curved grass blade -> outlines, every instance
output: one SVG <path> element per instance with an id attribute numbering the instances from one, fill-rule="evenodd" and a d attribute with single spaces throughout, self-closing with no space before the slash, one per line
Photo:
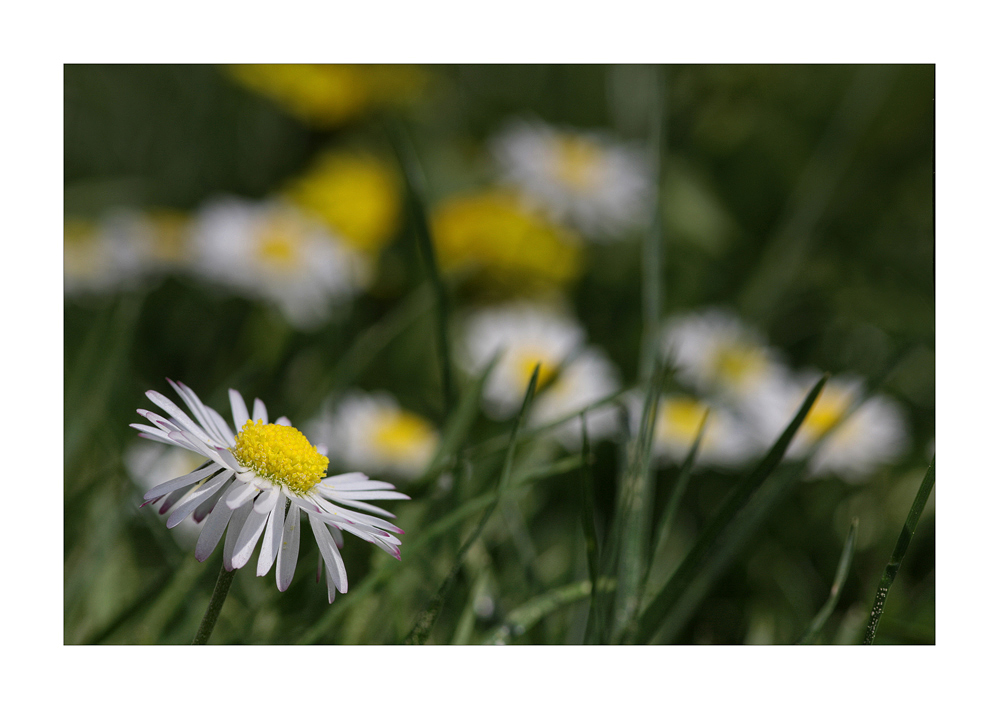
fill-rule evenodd
<path id="1" fill-rule="evenodd" d="M 418 250 L 422 255 L 435 296 L 437 315 L 437 334 L 445 414 L 449 414 L 455 401 L 455 395 L 450 354 L 448 327 L 448 301 L 446 289 L 440 271 L 430 231 L 425 204 L 426 180 L 418 158 L 412 145 L 401 124 L 391 123 L 389 134 L 403 173 L 406 192 L 406 202 L 415 233 Z"/>
<path id="2" fill-rule="evenodd" d="M 866 646 L 873 644 L 884 606 L 885 600 L 903 559 L 913 535 L 920 516 L 935 482 L 935 455 L 929 466 L 911 507 L 888 564 L 885 569 L 878 588 L 863 642 Z"/>
<path id="3" fill-rule="evenodd" d="M 831 588 L 829 598 L 818 612 L 802 636 L 795 644 L 809 644 L 813 643 L 824 626 L 835 607 L 841 594 L 852 559 L 854 551 L 856 534 L 860 519 L 853 518 L 848 534 L 837 568 Z"/>
<path id="4" fill-rule="evenodd" d="M 775 470 L 783 457 L 794 435 L 800 427 L 830 376 L 825 373 L 813 387 L 805 398 L 791 422 L 750 475 L 744 478 L 726 499 L 719 510 L 710 520 L 687 555 L 665 585 L 640 616 L 628 641 L 636 643 L 648 643 L 659 633 L 672 609 L 694 579 L 721 535 L 730 525 L 752 496 Z M 796 470 L 804 465 L 787 466 Z"/>
<path id="5" fill-rule="evenodd" d="M 598 581 L 595 594 L 593 590 L 594 586 L 590 580 L 572 583 L 541 595 L 522 605 L 510 613 L 504 622 L 489 635 L 483 644 L 499 645 L 506 644 L 508 639 L 521 635 L 529 630 L 544 617 L 563 607 L 592 595 L 604 594 L 614 590 L 616 583 L 614 578 L 601 577 Z"/>
<path id="6" fill-rule="evenodd" d="M 451 570 L 426 608 L 418 617 L 412 629 L 405 639 L 404 643 L 422 645 L 428 639 L 448 593 L 461 568 L 464 558 L 472 544 L 478 539 L 497 506 L 500 499 L 509 487 L 518 431 L 531 406 L 537 385 L 540 363 L 535 365 L 520 411 L 514 423 L 504 465 L 497 488 L 497 497 L 487 508 L 476 528 L 459 550 Z"/>

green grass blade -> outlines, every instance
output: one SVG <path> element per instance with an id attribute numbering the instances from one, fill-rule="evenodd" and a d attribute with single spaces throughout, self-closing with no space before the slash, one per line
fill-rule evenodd
<path id="1" fill-rule="evenodd" d="M 903 528 L 899 536 L 892 554 L 883 574 L 878 588 L 863 642 L 866 645 L 873 644 L 888 593 L 897 573 L 913 535 L 917 524 L 935 481 L 935 457 L 929 466 L 911 507 Z"/>
<path id="2" fill-rule="evenodd" d="M 597 591 L 593 592 L 593 583 L 589 580 L 572 583 L 541 595 L 522 605 L 510 613 L 502 624 L 489 635 L 483 644 L 500 645 L 506 644 L 508 639 L 521 635 L 529 630 L 543 618 L 565 606 L 595 595 L 612 591 L 615 586 L 615 579 L 603 577 L 598 580 Z"/>
<path id="3" fill-rule="evenodd" d="M 403 174 L 406 191 L 406 202 L 415 233 L 418 250 L 422 255 L 434 293 L 437 313 L 437 335 L 445 415 L 449 414 L 455 401 L 454 383 L 450 355 L 451 351 L 448 327 L 449 317 L 448 296 L 440 271 L 427 216 L 426 203 L 426 180 L 418 158 L 410 140 L 402 126 L 396 123 L 390 130 L 390 136 Z"/>
<path id="4" fill-rule="evenodd" d="M 831 588 L 829 597 L 812 621 L 796 644 L 810 644 L 815 641 L 835 607 L 841 594 L 852 560 L 859 519 L 853 518 L 844 548 L 840 558 Z"/>
<path id="5" fill-rule="evenodd" d="M 778 466 L 795 434 L 818 397 L 829 377 L 826 373 L 813 387 L 804 400 L 795 416 L 778 439 L 756 467 L 728 496 L 717 513 L 712 517 L 689 552 L 663 588 L 641 614 L 630 638 L 631 642 L 647 643 L 660 632 L 668 615 L 707 558 L 709 553 L 725 529 L 729 526 L 751 497 Z"/>
<path id="6" fill-rule="evenodd" d="M 632 459 L 620 492 L 622 503 L 619 507 L 621 518 L 617 578 L 612 638 L 618 639 L 626 626 L 630 624 L 639 607 L 643 581 L 647 573 L 654 495 L 654 479 L 652 474 L 651 451 L 659 400 L 669 370 L 659 361 L 646 393 L 638 436 L 632 452 Z"/>
<path id="7" fill-rule="evenodd" d="M 600 571 L 600 550 L 596 527 L 596 513 L 595 488 L 585 414 L 580 414 L 582 433 L 582 471 L 581 517 L 591 591 L 596 590 Z M 603 614 L 598 605 L 598 595 L 593 591 L 590 598 L 590 605 L 584 637 L 586 644 L 593 642 L 601 644 L 606 640 L 602 618 Z"/>
<path id="8" fill-rule="evenodd" d="M 473 543 L 478 539 L 494 511 L 500 499 L 508 488 L 512 472 L 517 436 L 520 427 L 530 409 L 537 385 L 540 364 L 536 364 L 530 379 L 519 414 L 515 420 L 511 434 L 505 462 L 497 488 L 497 499 L 493 501 L 485 511 L 476 528 L 459 550 L 451 570 L 426 608 L 418 617 L 412 629 L 405 639 L 405 644 L 423 645 L 428 638 L 452 585 L 460 570 L 465 556 Z"/>
<path id="9" fill-rule="evenodd" d="M 666 160 L 666 132 L 667 120 L 665 86 L 662 66 L 654 69 L 654 89 L 651 116 L 651 133 L 647 153 L 648 161 L 652 167 L 655 179 L 656 191 L 650 222 L 643 236 L 642 247 L 642 303 L 643 329 L 639 368 L 639 379 L 648 380 L 653 374 L 660 344 L 662 297 L 664 230 L 662 217 L 664 192 L 663 185 L 664 167 Z"/>

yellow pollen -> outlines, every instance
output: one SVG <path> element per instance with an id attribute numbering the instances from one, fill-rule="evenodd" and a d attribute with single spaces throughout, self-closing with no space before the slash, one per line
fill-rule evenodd
<path id="1" fill-rule="evenodd" d="M 240 464 L 252 470 L 257 474 L 274 482 L 284 484 L 294 492 L 303 493 L 311 489 L 323 478 L 329 462 L 327 457 L 320 454 L 302 433 L 293 427 L 274 424 L 263 424 L 262 420 L 249 420 L 236 437 L 236 444 L 231 451 Z"/>
<path id="2" fill-rule="evenodd" d="M 845 413 L 850 403 L 850 398 L 845 392 L 831 389 L 822 392 L 803 422 L 802 426 L 812 438 L 817 438 L 823 435 L 839 422 Z"/>
<path id="3" fill-rule="evenodd" d="M 660 421 L 659 426 L 662 433 L 671 437 L 675 436 L 692 441 L 696 436 L 707 407 L 696 399 L 685 397 L 678 397 L 665 400 L 659 412 Z"/>
<path id="4" fill-rule="evenodd" d="M 719 379 L 736 386 L 746 383 L 761 373 L 765 366 L 764 355 L 758 350 L 750 346 L 722 346 L 717 352 L 714 359 L 714 370 Z"/>
<path id="5" fill-rule="evenodd" d="M 601 153 L 599 146 L 584 138 L 573 136 L 559 138 L 556 149 L 557 157 L 554 167 L 555 176 L 561 181 L 578 190 L 587 190 L 593 187 L 597 175 Z"/>
<path id="6" fill-rule="evenodd" d="M 516 368 L 522 388 L 526 389 L 535 367 L 540 363 L 536 390 L 540 389 L 552 379 L 556 372 L 556 367 L 550 364 L 550 358 L 542 352 L 529 350 L 518 354 Z"/>
<path id="7" fill-rule="evenodd" d="M 414 414 L 404 411 L 395 411 L 384 414 L 382 420 L 377 423 L 374 438 L 374 444 L 390 457 L 394 459 L 405 459 L 412 456 L 416 450 L 435 438 L 435 433 L 431 426 L 422 418 Z"/>

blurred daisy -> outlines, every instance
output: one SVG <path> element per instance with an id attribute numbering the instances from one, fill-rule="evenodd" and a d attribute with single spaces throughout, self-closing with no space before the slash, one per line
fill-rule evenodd
<path id="1" fill-rule="evenodd" d="M 393 396 L 382 392 L 370 394 L 352 392 L 345 396 L 334 410 L 323 414 L 305 427 L 311 439 L 327 444 L 330 451 L 347 468 L 359 468 L 412 479 L 423 471 L 437 447 L 440 435 L 429 421 L 416 414 L 401 408 Z"/>
<path id="2" fill-rule="evenodd" d="M 469 316 L 465 325 L 464 351 L 458 354 L 466 368 L 473 373 L 480 372 L 498 353 L 500 357 L 484 385 L 483 402 L 487 414 L 498 419 L 506 418 L 518 412 L 535 366 L 540 363 L 538 390 L 549 382 L 558 369 L 582 344 L 585 338 L 584 330 L 577 322 L 551 308 L 527 302 L 518 302 L 511 304 L 481 310 Z"/>
<path id="3" fill-rule="evenodd" d="M 571 232 L 556 225 L 537 213 L 526 208 L 513 193 L 494 190 L 449 198 L 435 207 L 431 215 L 431 230 L 442 269 L 468 272 L 505 292 L 538 291 L 560 286 L 574 280 L 580 270 L 580 255 L 576 237 Z"/>
<path id="4" fill-rule="evenodd" d="M 330 317 L 336 307 L 344 305 L 370 278 L 370 266 L 367 259 L 344 244 L 323 226 L 289 205 L 277 202 L 257 203 L 231 198 L 214 202 L 200 209 L 192 228 L 195 270 L 203 277 L 224 284 L 245 296 L 272 302 L 294 326 L 305 328 L 317 326 Z"/>
<path id="5" fill-rule="evenodd" d="M 862 482 L 881 466 L 895 461 L 908 449 L 909 441 L 905 419 L 900 407 L 888 397 L 876 395 L 863 399 L 864 387 L 860 379 L 843 375 L 827 382 L 789 447 L 787 454 L 788 458 L 799 458 L 806 454 L 823 435 L 828 434 L 810 461 L 810 477 L 824 477 L 833 474 L 852 484 Z M 782 381 L 775 381 L 761 397 L 754 408 L 757 413 L 755 419 L 767 437 L 774 440 L 787 425 L 818 378 L 818 372 Z"/>
<path id="6" fill-rule="evenodd" d="M 276 564 L 276 580 L 279 591 L 289 588 L 297 562 L 302 512 L 306 515 L 325 564 L 329 603 L 334 600 L 336 590 L 347 592 L 347 576 L 339 551 L 344 530 L 379 547 L 398 559 L 401 529 L 373 515 L 394 516 L 364 500 L 409 498 L 388 483 L 373 481 L 360 472 L 324 477 L 329 460 L 283 417 L 270 424 L 266 406 L 255 398 L 251 418 L 241 394 L 230 388 L 229 395 L 236 435 L 222 416 L 202 402 L 188 386 L 169 382 L 193 414 L 196 422 L 168 398 L 152 390 L 146 396 L 168 414 L 169 418 L 143 409 L 137 411 L 154 425 L 131 424 L 143 437 L 192 451 L 202 457 L 202 468 L 156 486 L 144 494 L 145 504 L 159 505 L 161 514 L 171 513 L 166 525 L 172 529 L 192 514 L 206 520 L 194 551 L 199 562 L 209 558 L 228 528 L 223 549 L 223 566 L 228 572 L 246 565 L 262 536 L 256 571 L 262 577 Z"/>
<path id="7" fill-rule="evenodd" d="M 531 413 L 531 421 L 536 425 L 544 425 L 574 413 L 617 392 L 620 388 L 620 378 L 616 367 L 602 351 L 594 347 L 588 347 L 565 364 L 554 381 L 535 400 Z M 610 437 L 619 428 L 616 410 L 611 403 L 586 412 L 586 426 L 588 438 L 595 440 Z M 561 444 L 571 450 L 578 450 L 582 444 L 582 421 L 576 416 L 555 429 L 554 434 Z"/>
<path id="8" fill-rule="evenodd" d="M 704 416 L 709 410 L 708 404 L 694 397 L 679 394 L 665 396 L 660 399 L 653 439 L 653 452 L 658 458 L 678 463 L 684 460 L 695 440 Z M 724 408 L 714 406 L 710 411 L 696 461 L 706 464 L 733 467 L 743 464 L 760 452 L 761 447 L 757 438 L 738 418 Z M 641 396 L 632 400 L 632 414 L 636 430 L 640 419 L 643 403 Z"/>
<path id="9" fill-rule="evenodd" d="M 229 66 L 230 75 L 250 88 L 276 101 L 299 119 L 322 128 L 332 128 L 359 117 L 373 109 L 410 104 L 421 95 L 429 77 L 424 70 L 414 66 L 394 65 L 278 64 L 274 65 L 255 64 Z"/>
<path id="10" fill-rule="evenodd" d="M 394 236 L 399 226 L 402 200 L 400 178 L 392 166 L 370 154 L 351 152 L 330 152 L 321 157 L 308 172 L 293 182 L 286 192 L 290 200 L 323 221 L 333 232 L 338 234 L 351 246 L 363 252 L 376 253 Z"/>
<path id="11" fill-rule="evenodd" d="M 744 324 L 732 314 L 719 310 L 708 310 L 700 313 L 677 316 L 667 320 L 664 326 L 663 354 L 671 357 L 677 368 L 677 377 L 704 394 L 717 394 L 731 401 L 742 403 L 752 398 L 776 379 L 782 378 L 785 371 L 759 333 Z"/>
<path id="12" fill-rule="evenodd" d="M 65 219 L 64 262 L 64 289 L 67 294 L 108 292 L 150 284 L 153 277 L 184 268 L 188 259 L 186 219 L 181 213 L 159 210 L 146 212 L 122 209 L 114 211 L 97 221 L 74 218 Z"/>
<path id="13" fill-rule="evenodd" d="M 166 448 L 148 441 L 138 441 L 127 447 L 123 455 L 126 471 L 134 483 L 144 491 L 171 480 L 185 475 L 201 465 L 205 457 L 186 449 L 177 447 Z M 203 515 L 193 515 L 183 520 L 171 530 L 178 544 L 182 547 L 189 550 L 193 549 L 200 534 Z"/>
<path id="14" fill-rule="evenodd" d="M 604 240 L 619 238 L 630 228 L 648 223 L 654 193 L 650 171 L 642 152 L 595 133 L 556 129 L 543 123 L 520 121 L 509 125 L 492 139 L 491 148 L 504 179 L 547 210 L 556 220 L 569 222 L 591 238 Z"/>

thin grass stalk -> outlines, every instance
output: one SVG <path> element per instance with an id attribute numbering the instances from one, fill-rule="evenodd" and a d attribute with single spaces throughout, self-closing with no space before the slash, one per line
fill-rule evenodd
<path id="1" fill-rule="evenodd" d="M 448 296 L 439 267 L 427 217 L 426 202 L 426 179 L 412 143 L 400 124 L 393 124 L 390 134 L 402 170 L 406 188 L 406 202 L 415 233 L 418 250 L 422 256 L 435 295 L 438 353 L 440 363 L 445 417 L 451 412 L 455 399 L 454 382 L 450 355 L 451 351 L 448 328 L 449 316 Z"/>
<path id="2" fill-rule="evenodd" d="M 472 544 L 478 539 L 503 495 L 508 489 L 512 472 L 517 434 L 522 423 L 530 409 L 536 389 L 540 367 L 540 362 L 533 370 L 521 408 L 514 423 L 510 438 L 510 442 L 505 462 L 497 488 L 496 498 L 487 508 L 474 531 L 459 550 L 451 570 L 426 608 L 418 617 L 411 631 L 404 640 L 405 644 L 423 645 L 428 639 L 448 593 L 461 568 L 464 558 Z"/>
<path id="3" fill-rule="evenodd" d="M 220 572 L 207 608 L 193 641 L 191 645 L 205 645 L 209 640 L 228 594 L 236 570 L 228 571 L 223 567 Z"/>
<path id="4" fill-rule="evenodd" d="M 796 644 L 810 644 L 815 641 L 837 604 L 853 558 L 856 535 L 859 523 L 859 518 L 853 518 L 843 550 L 841 554 L 828 599 L 820 609 Z"/>
<path id="5" fill-rule="evenodd" d="M 889 590 L 897 574 L 915 530 L 917 524 L 935 482 L 935 455 L 928 468 L 911 507 L 892 554 L 883 574 L 876 594 L 870 617 L 862 644 L 867 645 L 873 644 Z"/>
<path id="6" fill-rule="evenodd" d="M 483 643 L 489 645 L 499 645 L 506 644 L 508 640 L 524 634 L 545 617 L 565 606 L 595 595 L 614 591 L 616 579 L 601 577 L 598 581 L 595 591 L 591 580 L 575 582 L 548 592 L 537 597 L 519 607 L 510 613 L 501 625 L 491 632 Z"/>
<path id="7" fill-rule="evenodd" d="M 587 644 L 594 642 L 601 644 L 605 642 L 606 638 L 596 591 L 600 570 L 600 547 L 596 527 L 595 488 L 585 414 L 581 413 L 582 445 L 582 469 L 581 519 L 587 558 L 588 573 L 591 586 L 590 604 L 584 632 L 584 640 Z"/>
<path id="8" fill-rule="evenodd" d="M 718 511 L 709 521 L 689 552 L 662 589 L 648 605 L 629 634 L 631 643 L 646 643 L 659 633 L 668 614 L 704 562 L 717 540 L 755 493 L 777 467 L 795 434 L 800 427 L 829 377 L 826 373 L 818 381 L 805 398 L 794 418 L 753 471 L 729 494 Z"/>

